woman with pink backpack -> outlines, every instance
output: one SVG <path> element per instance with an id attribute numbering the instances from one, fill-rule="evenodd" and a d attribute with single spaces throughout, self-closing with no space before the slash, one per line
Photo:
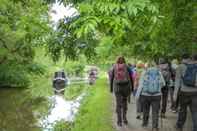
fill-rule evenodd
<path id="1" fill-rule="evenodd" d="M 122 126 L 122 121 L 124 124 L 128 124 L 127 117 L 126 119 L 127 109 L 127 103 L 129 100 L 130 94 L 131 96 L 131 91 L 133 87 L 133 81 L 129 74 L 129 68 L 126 63 L 124 57 L 118 57 L 116 64 L 114 64 L 112 72 L 111 82 L 110 88 L 111 86 L 111 92 L 114 92 L 116 100 L 116 106 L 117 120 L 117 124 L 118 126 Z"/>

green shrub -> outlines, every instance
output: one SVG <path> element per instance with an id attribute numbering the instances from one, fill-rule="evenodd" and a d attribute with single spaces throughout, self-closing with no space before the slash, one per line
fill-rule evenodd
<path id="1" fill-rule="evenodd" d="M 74 99 L 82 93 L 86 88 L 84 84 L 80 84 L 78 85 L 70 85 L 66 88 L 64 96 L 65 96 L 65 99 L 70 100 Z"/>
<path id="2" fill-rule="evenodd" d="M 84 72 L 85 64 L 84 62 L 78 61 L 69 61 L 65 63 L 64 66 L 66 73 L 70 76 L 78 76 L 82 77 Z"/>
<path id="3" fill-rule="evenodd" d="M 53 128 L 53 131 L 71 131 L 72 127 L 72 123 L 68 122 L 66 122 L 62 120 L 62 121 L 57 122 Z"/>
<path id="4" fill-rule="evenodd" d="M 39 75 L 43 75 L 46 71 L 46 66 L 45 66 L 41 64 L 35 63 L 31 63 L 33 64 L 28 64 L 27 67 L 26 67 L 29 72 Z"/>
<path id="5" fill-rule="evenodd" d="M 28 86 L 29 82 L 28 78 L 27 77 L 27 73 L 23 67 L 19 65 L 15 64 L 14 64 L 8 63 L 10 64 L 1 64 L 0 67 L 0 84 L 1 86 L 20 87 L 24 87 Z"/>

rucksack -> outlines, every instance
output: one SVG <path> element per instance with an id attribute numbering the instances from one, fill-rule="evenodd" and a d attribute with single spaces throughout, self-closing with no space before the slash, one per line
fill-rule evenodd
<path id="1" fill-rule="evenodd" d="M 160 92 L 160 87 L 161 89 L 160 84 L 160 79 L 161 79 L 159 70 L 157 69 L 152 69 L 154 68 L 150 69 L 149 69 L 145 72 L 144 76 L 143 85 L 142 84 L 143 88 L 142 92 L 149 93 L 147 94 L 153 95 Z"/>
<path id="2" fill-rule="evenodd" d="M 184 85 L 189 86 L 187 87 L 192 87 L 197 88 L 197 64 L 186 64 L 187 68 L 185 73 L 183 77 L 182 77 Z"/>
<path id="3" fill-rule="evenodd" d="M 128 84 L 129 82 L 129 74 L 128 70 L 127 65 L 123 63 L 124 64 L 116 64 L 114 68 L 114 76 L 116 84 L 121 84 L 119 85 L 124 84 Z"/>
<path id="4" fill-rule="evenodd" d="M 168 64 L 167 63 L 165 64 L 160 64 L 160 66 L 159 66 L 164 79 L 166 83 L 166 85 L 169 85 L 170 84 L 171 74 L 170 69 Z"/>

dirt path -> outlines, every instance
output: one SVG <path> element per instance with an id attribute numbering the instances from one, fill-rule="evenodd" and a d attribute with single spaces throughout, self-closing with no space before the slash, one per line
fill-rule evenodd
<path id="1" fill-rule="evenodd" d="M 114 106 L 113 121 L 114 124 L 113 125 L 116 130 L 117 131 L 152 131 L 151 128 L 151 119 L 150 120 L 148 128 L 145 128 L 141 127 L 142 121 L 143 120 L 137 120 L 136 117 L 136 105 L 134 99 L 133 99 L 129 105 L 128 113 L 127 117 L 129 122 L 127 126 L 119 127 L 116 124 L 116 120 L 115 107 L 115 103 L 113 103 Z M 158 131 L 176 131 L 174 127 L 176 122 L 177 116 L 177 114 L 173 113 L 170 112 L 168 108 L 168 114 L 167 112 L 166 117 L 168 118 L 162 119 L 162 122 L 160 118 L 159 125 L 160 130 Z M 189 115 L 186 123 L 185 124 L 185 129 L 182 131 L 192 131 L 191 126 L 191 120 L 190 115 Z M 161 122 L 163 126 L 161 128 Z M 191 113 L 187 113 L 189 114 Z M 149 117 L 151 118 L 151 116 Z"/>

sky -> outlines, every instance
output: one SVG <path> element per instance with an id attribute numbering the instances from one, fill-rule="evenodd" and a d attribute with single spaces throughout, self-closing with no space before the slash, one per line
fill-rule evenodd
<path id="1" fill-rule="evenodd" d="M 76 9 L 73 8 L 69 6 L 69 5 L 65 7 L 62 2 L 61 4 L 57 2 L 53 4 L 50 12 L 51 20 L 55 23 L 59 22 L 58 21 L 66 16 L 69 17 L 67 16 L 71 16 L 76 13 L 77 13 Z"/>

